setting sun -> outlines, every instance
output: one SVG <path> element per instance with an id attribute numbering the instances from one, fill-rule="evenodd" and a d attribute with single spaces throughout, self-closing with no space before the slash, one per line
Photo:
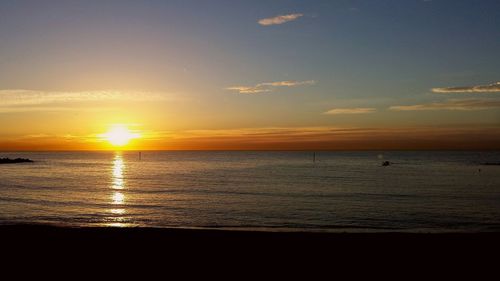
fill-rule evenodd
<path id="1" fill-rule="evenodd" d="M 123 146 L 127 145 L 130 141 L 130 140 L 135 139 L 140 137 L 140 134 L 131 132 L 125 125 L 113 125 L 109 130 L 109 131 L 101 135 L 100 136 L 114 146 Z"/>

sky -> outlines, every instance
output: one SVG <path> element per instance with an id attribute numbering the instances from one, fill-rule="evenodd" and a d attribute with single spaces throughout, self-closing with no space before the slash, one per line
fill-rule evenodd
<path id="1" fill-rule="evenodd" d="M 338 150 L 393 149 L 500 149 L 500 0 L 301 0 L 245 1 L 239 0 L 61 1 L 0 0 L 0 150 L 79 150 L 112 149 L 100 136 L 118 123 L 141 136 L 131 141 L 126 149 L 244 149 Z"/>

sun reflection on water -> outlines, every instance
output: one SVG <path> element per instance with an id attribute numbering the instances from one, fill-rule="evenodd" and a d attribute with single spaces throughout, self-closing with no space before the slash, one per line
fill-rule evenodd
<path id="1" fill-rule="evenodd" d="M 116 192 L 113 193 L 112 198 L 112 204 L 116 205 L 120 205 L 124 204 L 125 198 L 124 194 L 116 191 Z"/>
<path id="2" fill-rule="evenodd" d="M 126 212 L 125 209 L 112 209 L 109 211 L 113 214 L 117 215 L 121 215 L 125 213 Z"/>
<path id="3" fill-rule="evenodd" d="M 113 182 L 112 189 L 116 189 L 119 190 L 124 189 L 125 185 L 123 174 L 125 166 L 122 156 L 118 153 L 115 157 L 113 164 L 113 169 L 112 174 Z"/>
<path id="4" fill-rule="evenodd" d="M 114 207 L 108 210 L 110 214 L 112 215 L 108 217 L 108 223 L 105 225 L 112 227 L 124 227 L 128 225 L 125 221 L 125 217 L 122 216 L 126 214 L 125 204 L 126 202 L 126 197 L 124 192 L 123 192 L 126 188 L 126 182 L 124 178 L 124 172 L 126 167 L 123 158 L 121 154 L 117 153 L 113 161 L 113 166 L 111 174 L 111 185 L 110 187 L 113 191 L 111 195 L 110 202 Z"/>

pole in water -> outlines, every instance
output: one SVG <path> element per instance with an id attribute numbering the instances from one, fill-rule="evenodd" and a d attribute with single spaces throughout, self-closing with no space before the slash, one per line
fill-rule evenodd
<path id="1" fill-rule="evenodd" d="M 141 152 L 139 152 L 139 160 L 143 159 L 142 158 Z"/>
<path id="2" fill-rule="evenodd" d="M 314 151 L 313 153 L 313 163 L 317 162 L 316 161 L 316 155 Z"/>

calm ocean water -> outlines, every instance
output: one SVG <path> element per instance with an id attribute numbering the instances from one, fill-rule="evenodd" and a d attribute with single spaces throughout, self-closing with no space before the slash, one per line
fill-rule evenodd
<path id="1" fill-rule="evenodd" d="M 71 226 L 122 226 L 175 227 L 317 231 L 421 231 L 432 232 L 455 231 L 500 231 L 500 166 L 479 166 L 483 162 L 500 162 L 500 152 L 316 152 L 316 164 L 312 160 L 312 152 L 142 152 L 142 161 L 136 152 L 72 152 L 18 153 L 0 153 L 0 157 L 28 157 L 38 162 L 0 166 L 0 224 L 37 223 Z M 385 168 L 380 165 L 385 159 L 395 163 Z"/>

